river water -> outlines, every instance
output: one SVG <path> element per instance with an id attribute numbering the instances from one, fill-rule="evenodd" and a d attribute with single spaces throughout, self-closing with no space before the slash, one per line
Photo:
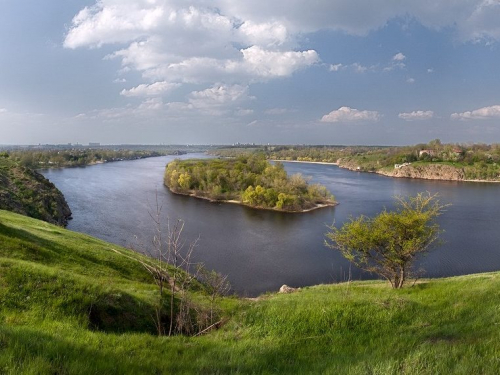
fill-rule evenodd
<path id="1" fill-rule="evenodd" d="M 287 173 L 300 173 L 328 187 L 340 204 L 337 206 L 300 214 L 291 214 L 253 209 L 232 204 L 220 204 L 172 194 L 163 185 L 164 166 L 175 157 L 167 156 L 140 160 L 116 162 L 80 168 L 57 169 L 42 171 L 64 194 L 73 213 L 68 229 L 89 234 L 110 242 L 140 250 L 149 245 L 153 236 L 153 225 L 148 211 L 155 208 L 156 195 L 162 206 L 162 212 L 172 220 L 181 219 L 185 221 L 184 237 L 188 242 L 200 237 L 194 259 L 228 276 L 234 291 L 241 295 L 254 296 L 266 291 L 276 291 L 283 283 L 294 287 L 343 281 L 348 278 L 349 264 L 339 253 L 324 246 L 324 234 L 332 223 L 340 225 L 351 216 L 375 215 L 385 208 L 392 209 L 394 195 L 413 195 L 419 192 L 439 193 L 441 203 L 452 204 L 438 220 L 445 231 L 441 237 L 445 242 L 419 261 L 427 277 L 439 277 L 500 270 L 500 184 L 433 181 L 390 178 L 374 174 L 353 172 L 330 165 L 295 163 L 284 163 Z M 353 268 L 351 276 L 353 280 L 371 277 Z M 180 158 L 206 157 L 192 154 Z"/>

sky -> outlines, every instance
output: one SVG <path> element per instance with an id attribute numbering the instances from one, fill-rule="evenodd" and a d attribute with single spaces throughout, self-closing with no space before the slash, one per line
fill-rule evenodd
<path id="1" fill-rule="evenodd" d="M 66 1 L 0 0 L 0 144 L 46 144 L 99 142 L 103 144 L 229 144 L 233 143 L 406 145 L 427 142 L 438 137 L 443 142 L 500 143 L 500 0 L 252 0 L 78 0 Z"/>

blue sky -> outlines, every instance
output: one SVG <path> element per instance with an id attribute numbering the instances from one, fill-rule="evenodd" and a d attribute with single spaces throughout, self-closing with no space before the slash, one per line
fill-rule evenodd
<path id="1" fill-rule="evenodd" d="M 301 0 L 249 1 L 221 0 L 152 0 L 48 1 L 4 0 L 0 4 L 0 144 L 77 143 L 230 143 L 237 142 L 311 144 L 371 144 L 398 145 L 419 143 L 438 138 L 445 142 L 500 142 L 500 0 L 417 1 L 373 0 L 368 1 L 330 0 L 305 1 Z"/>

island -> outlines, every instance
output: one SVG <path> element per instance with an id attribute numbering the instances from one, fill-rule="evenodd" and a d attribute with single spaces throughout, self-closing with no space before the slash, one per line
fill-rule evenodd
<path id="1" fill-rule="evenodd" d="M 324 186 L 317 184 L 309 184 L 308 180 L 299 174 L 288 176 L 282 164 L 278 162 L 271 164 L 266 158 L 264 154 L 252 154 L 231 158 L 175 160 L 167 165 L 164 178 L 164 183 L 173 193 L 187 195 L 216 202 L 236 203 L 256 208 L 289 212 L 305 212 L 324 207 L 332 206 L 336 204 L 334 197 Z"/>

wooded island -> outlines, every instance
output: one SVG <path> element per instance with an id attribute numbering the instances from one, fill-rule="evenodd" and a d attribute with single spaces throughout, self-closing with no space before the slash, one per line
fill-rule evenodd
<path id="1" fill-rule="evenodd" d="M 264 154 L 254 154 L 228 159 L 201 159 L 175 160 L 167 165 L 164 180 L 165 185 L 174 193 L 189 195 L 213 201 L 238 203 L 252 207 L 291 212 L 303 212 L 336 204 L 334 197 L 324 186 L 317 184 L 309 184 L 305 178 L 299 174 L 288 176 L 282 164 L 278 163 L 272 164 L 267 161 Z"/>

